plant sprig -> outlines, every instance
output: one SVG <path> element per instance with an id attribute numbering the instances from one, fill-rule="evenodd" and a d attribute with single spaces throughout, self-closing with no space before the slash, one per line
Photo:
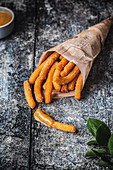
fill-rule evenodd
<path id="1" fill-rule="evenodd" d="M 111 132 L 108 126 L 103 122 L 99 120 L 95 119 L 89 118 L 87 123 L 87 127 L 90 132 L 90 133 L 95 137 L 86 143 L 88 145 L 90 145 L 105 146 L 107 150 L 108 148 L 109 150 L 109 152 L 104 151 L 106 150 L 94 148 L 89 151 L 85 154 L 85 157 L 96 158 L 100 161 L 97 162 L 97 165 L 106 167 L 113 168 L 113 162 L 111 162 L 111 160 L 113 157 L 113 134 L 111 134 Z"/>

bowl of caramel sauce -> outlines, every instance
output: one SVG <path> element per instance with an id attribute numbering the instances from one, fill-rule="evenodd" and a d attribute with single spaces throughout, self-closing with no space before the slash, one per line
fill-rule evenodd
<path id="1" fill-rule="evenodd" d="M 5 7 L 1 7 L 0 5 L 0 39 L 2 39 L 9 35 L 12 31 L 14 27 L 14 15 L 13 11 Z"/>

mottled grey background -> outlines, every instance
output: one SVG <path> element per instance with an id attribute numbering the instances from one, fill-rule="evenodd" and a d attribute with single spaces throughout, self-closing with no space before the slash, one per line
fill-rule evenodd
<path id="1" fill-rule="evenodd" d="M 26 170 L 30 169 L 35 170 L 60 170 L 64 169 L 85 170 L 95 170 L 104 169 L 106 168 L 101 168 L 95 165 L 95 161 L 85 158 L 84 155 L 91 147 L 84 144 L 92 137 L 85 126 L 89 117 L 97 118 L 107 123 L 113 133 L 113 25 L 111 28 L 103 50 L 95 61 L 82 93 L 82 98 L 80 101 L 76 101 L 73 97 L 61 99 L 53 100 L 52 103 L 47 105 L 43 103 L 36 106 L 44 109 L 54 115 L 54 119 L 62 122 L 74 124 L 79 131 L 80 132 L 74 134 L 48 128 L 34 120 L 33 114 L 36 109 L 32 110 L 29 107 L 24 96 L 23 85 L 23 81 L 29 78 L 32 72 L 37 66 L 41 54 L 46 50 L 58 44 L 95 24 L 112 15 L 113 15 L 113 2 L 105 0 L 96 1 L 90 0 L 83 1 L 67 0 L 63 1 L 59 0 L 12 0 L 0 0 L 0 5 L 11 8 L 15 14 L 15 27 L 12 35 L 0 41 L 0 91 L 1 95 L 0 102 L 1 109 L 0 120 L 0 170 Z"/>

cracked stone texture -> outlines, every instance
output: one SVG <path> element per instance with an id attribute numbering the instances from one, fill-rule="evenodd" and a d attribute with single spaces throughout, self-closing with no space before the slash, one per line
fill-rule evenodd
<path id="1" fill-rule="evenodd" d="M 35 6 L 34 1 L 27 2 L 24 0 L 15 1 L 11 0 L 1 1 L 0 2 L 0 6 L 5 6 L 10 8 L 14 11 L 15 15 L 15 25 L 13 33 L 8 37 L 0 41 L 0 89 L 1 93 L 0 104 L 1 109 L 0 120 L 1 123 L 0 128 L 0 137 L 1 141 L 0 146 L 0 169 L 10 170 L 15 169 L 20 169 L 27 170 L 29 167 L 29 159 L 30 133 L 31 111 L 27 104 L 25 100 L 23 88 L 23 81 L 27 79 L 30 75 L 33 70 L 33 66 L 34 44 L 34 30 Z"/>
<path id="2" fill-rule="evenodd" d="M 82 1 L 68 0 L 64 1 L 56 0 L 55 1 L 49 0 L 37 0 L 33 1 L 21 0 L 17 1 L 9 0 L 1 0 L 0 5 L 10 7 L 15 13 L 16 17 L 15 24 L 15 28 L 12 34 L 3 40 L 0 40 L 0 70 L 1 78 L 0 82 L 1 94 L 0 102 L 1 106 L 1 116 L 0 137 L 1 141 L 0 148 L 1 156 L 0 169 L 26 169 L 39 170 L 54 169 L 58 170 L 65 169 L 80 169 L 97 170 L 106 168 L 101 168 L 95 165 L 95 161 L 85 158 L 84 155 L 91 147 L 85 145 L 85 142 L 92 138 L 86 127 L 87 121 L 89 117 L 97 118 L 107 123 L 113 133 L 113 44 L 113 25 L 111 28 L 104 47 L 102 51 L 96 59 L 94 63 L 82 93 L 82 99 L 79 101 L 75 101 L 74 97 L 53 100 L 51 104 L 40 103 L 37 107 L 42 108 L 54 115 L 54 119 L 61 122 L 70 123 L 75 125 L 79 132 L 74 134 L 63 132 L 55 129 L 51 129 L 35 121 L 33 117 L 33 113 L 37 108 L 31 111 L 26 102 L 23 89 L 23 81 L 28 79 L 34 68 L 36 68 L 41 54 L 46 50 L 74 36 L 78 33 L 110 16 L 113 16 L 113 2 L 105 0 L 97 1 L 92 0 Z"/>

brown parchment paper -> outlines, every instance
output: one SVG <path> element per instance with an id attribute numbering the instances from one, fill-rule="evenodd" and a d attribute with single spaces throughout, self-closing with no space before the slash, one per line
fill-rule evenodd
<path id="1" fill-rule="evenodd" d="M 72 62 L 76 64 L 79 68 L 82 74 L 83 80 L 83 88 L 85 83 L 91 68 L 95 58 L 96 58 L 102 49 L 103 46 L 113 20 L 113 17 L 110 17 L 105 20 L 93 26 L 70 39 L 52 48 L 45 52 L 44 52 L 39 61 L 39 65 L 52 53 L 56 51 L 58 53 L 67 59 L 67 60 Z M 53 98 L 60 98 L 74 96 L 74 91 L 71 91 L 67 93 L 56 92 L 55 89 L 52 94 L 53 96 Z"/>

